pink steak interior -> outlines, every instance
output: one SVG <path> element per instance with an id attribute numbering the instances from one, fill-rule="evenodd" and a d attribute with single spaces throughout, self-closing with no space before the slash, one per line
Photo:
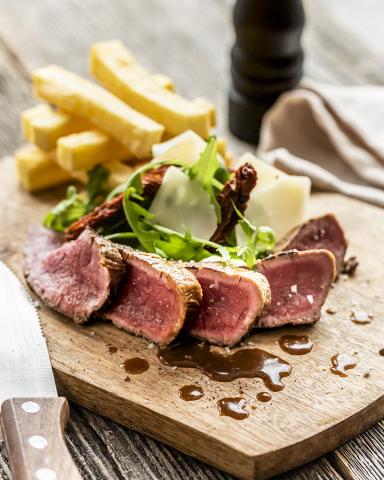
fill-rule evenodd
<path id="1" fill-rule="evenodd" d="M 265 275 L 270 285 L 272 300 L 261 318 L 261 323 L 269 317 L 268 321 L 273 323 L 260 326 L 274 326 L 287 323 L 306 323 L 317 320 L 320 315 L 320 309 L 326 297 L 333 279 L 333 263 L 328 254 L 320 251 L 298 256 L 291 258 L 287 255 L 283 256 L 278 256 L 270 260 L 263 261 L 259 271 Z"/>
<path id="2" fill-rule="evenodd" d="M 111 309 L 104 315 L 117 326 L 150 339 L 158 343 L 166 343 L 171 335 L 175 337 L 184 319 L 184 306 L 182 300 L 177 290 L 166 277 L 138 259 L 130 258 L 127 267 L 127 271 L 122 281 L 122 287 Z"/>
<path id="3" fill-rule="evenodd" d="M 193 271 L 202 288 L 203 293 L 202 306 L 199 314 L 189 328 L 191 334 L 215 343 L 231 345 L 237 343 L 248 330 L 259 313 L 262 300 L 259 288 L 251 281 L 239 275 L 223 275 L 219 272 L 206 268 L 201 268 Z"/>
<path id="4" fill-rule="evenodd" d="M 108 296 L 110 279 L 107 268 L 101 265 L 101 259 L 99 248 L 88 232 L 84 232 L 76 241 L 64 244 L 45 258 L 42 263 L 40 283 L 44 287 L 45 295 L 50 297 L 53 303 L 65 314 L 73 318 L 81 319 L 88 316 L 103 305 Z"/>

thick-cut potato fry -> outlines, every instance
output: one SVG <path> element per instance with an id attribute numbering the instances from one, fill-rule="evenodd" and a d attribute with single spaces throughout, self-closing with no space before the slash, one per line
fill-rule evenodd
<path id="1" fill-rule="evenodd" d="M 211 127 L 216 127 L 217 125 L 217 113 L 216 108 L 213 103 L 206 99 L 202 97 L 198 97 L 193 100 L 195 104 L 200 106 L 209 111 L 210 119 L 210 123 Z"/>
<path id="2" fill-rule="evenodd" d="M 21 124 L 24 137 L 31 143 L 45 151 L 50 151 L 55 148 L 57 140 L 62 136 L 82 131 L 90 127 L 90 123 L 81 118 L 72 116 L 62 111 L 55 110 L 50 106 L 46 104 L 39 104 L 21 113 Z"/>
<path id="3" fill-rule="evenodd" d="M 175 87 L 173 81 L 168 76 L 161 74 L 152 74 L 152 78 L 163 88 L 172 92 L 176 91 L 175 90 Z"/>
<path id="4" fill-rule="evenodd" d="M 60 138 L 57 143 L 56 155 L 57 163 L 63 168 L 68 171 L 79 170 L 87 170 L 100 163 L 105 163 L 114 160 L 128 159 L 132 158 L 132 154 L 121 144 L 106 134 L 96 130 L 88 130 L 82 132 L 69 135 Z"/>
<path id="5" fill-rule="evenodd" d="M 34 145 L 23 145 L 15 154 L 18 176 L 21 184 L 27 191 L 34 192 L 46 188 L 52 187 L 67 182 L 71 178 L 68 172 L 59 167 L 55 161 L 55 155 L 54 151 L 50 152 L 44 152 Z"/>
<path id="6" fill-rule="evenodd" d="M 93 124 L 119 141 L 138 158 L 145 158 L 149 157 L 152 145 L 159 142 L 164 132 L 164 127 L 146 116 L 135 110 L 106 90 L 75 74 L 55 65 L 51 65 L 46 67 L 35 70 L 33 74 L 33 83 L 35 95 L 73 114 L 87 119 Z"/>
<path id="7" fill-rule="evenodd" d="M 178 95 L 163 88 L 141 67 L 137 64 L 128 50 L 118 41 L 108 41 L 93 45 L 90 54 L 90 70 L 97 80 L 103 85 L 129 105 L 165 126 L 166 131 L 172 135 L 177 135 L 189 129 L 193 130 L 203 138 L 208 138 L 211 121 L 211 112 L 209 108 L 183 98 Z"/>

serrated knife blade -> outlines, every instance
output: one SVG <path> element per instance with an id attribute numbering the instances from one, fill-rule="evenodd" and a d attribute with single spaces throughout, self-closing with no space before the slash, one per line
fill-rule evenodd
<path id="1" fill-rule="evenodd" d="M 63 431 L 69 415 L 69 409 L 67 399 L 58 397 L 47 346 L 41 327 L 38 314 L 28 294 L 21 283 L 6 265 L 0 261 L 0 391 L 1 425 L 8 452 L 13 480 L 82 480 L 66 447 Z"/>
<path id="2" fill-rule="evenodd" d="M 48 397 L 57 396 L 57 392 L 46 342 L 43 335 L 38 314 L 28 294 L 21 283 L 6 265 L 0 261 L 0 325 L 1 329 L 0 338 L 0 405 L 6 398 L 21 397 Z"/>

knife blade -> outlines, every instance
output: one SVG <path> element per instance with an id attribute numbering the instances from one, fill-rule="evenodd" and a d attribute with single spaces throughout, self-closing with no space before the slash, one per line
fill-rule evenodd
<path id="1" fill-rule="evenodd" d="M 69 480 L 76 480 L 81 478 L 66 447 L 64 436 L 64 428 L 69 415 L 68 403 L 65 398 L 57 396 L 57 391 L 47 346 L 40 323 L 37 311 L 30 297 L 19 280 L 4 263 L 0 260 L 0 315 L 1 319 L 0 352 L 0 390 L 1 424 L 8 451 L 13 480 Z"/>
<path id="2" fill-rule="evenodd" d="M 25 289 L 15 276 L 4 263 L 0 261 L 0 301 L 1 321 L 0 356 L 0 405 L 6 398 L 17 397 L 30 397 L 35 396 L 52 397 L 57 396 L 57 392 L 47 347 L 42 331 L 37 311 Z"/>

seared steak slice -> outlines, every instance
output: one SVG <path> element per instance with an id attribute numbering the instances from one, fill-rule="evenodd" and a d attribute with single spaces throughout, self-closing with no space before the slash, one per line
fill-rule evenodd
<path id="1" fill-rule="evenodd" d="M 347 247 L 347 242 L 342 228 L 336 218 L 333 214 L 326 214 L 326 215 L 312 219 L 291 231 L 283 241 L 279 244 L 278 248 L 280 251 L 295 250 L 327 249 L 335 255 L 337 274 L 343 269 L 345 255 Z"/>
<path id="2" fill-rule="evenodd" d="M 222 218 L 211 238 L 211 241 L 218 243 L 224 242 L 237 223 L 239 219 L 238 215 L 235 210 L 234 205 L 243 214 L 248 203 L 251 192 L 255 186 L 257 181 L 257 173 L 251 164 L 245 163 L 236 170 L 233 178 L 225 184 L 223 189 L 217 197 L 218 202 L 221 208 L 221 212 Z"/>
<path id="3" fill-rule="evenodd" d="M 270 301 L 270 289 L 266 278 L 259 273 L 249 270 L 201 262 L 203 263 L 189 264 L 189 270 L 194 273 L 201 286 L 203 293 L 202 305 L 199 314 L 186 324 L 185 330 L 188 334 L 212 343 L 231 346 L 237 344 L 241 339 L 253 326 L 256 320 Z"/>
<path id="4" fill-rule="evenodd" d="M 126 247 L 121 247 L 120 250 L 123 260 L 126 265 L 126 273 L 121 285 L 119 293 L 112 306 L 104 313 L 104 317 L 112 322 L 118 327 L 162 345 L 168 344 L 176 337 L 183 326 L 186 317 L 196 312 L 201 302 L 202 295 L 200 286 L 193 274 L 177 263 L 172 263 L 154 254 L 146 253 Z"/>
<path id="5" fill-rule="evenodd" d="M 119 252 L 114 244 L 103 239 L 87 228 L 76 240 L 60 245 L 61 241 L 57 234 L 41 228 L 32 232 L 29 236 L 25 249 L 25 274 L 28 284 L 47 305 L 80 323 L 87 321 L 91 315 L 99 310 L 107 301 L 111 292 L 117 283 L 123 272 L 124 266 Z"/>
<path id="6" fill-rule="evenodd" d="M 271 290 L 271 302 L 256 323 L 256 327 L 276 327 L 291 324 L 311 324 L 319 320 L 321 308 L 325 301 L 336 273 L 334 255 L 327 250 L 309 250 L 301 252 L 295 251 L 283 252 L 272 256 L 258 262 L 257 270 L 268 279 Z"/>
<path id="7" fill-rule="evenodd" d="M 124 192 L 111 199 L 104 202 L 95 208 L 89 213 L 81 218 L 65 230 L 65 239 L 69 240 L 77 238 L 86 227 L 90 227 L 95 230 L 107 220 L 111 221 L 116 220 L 116 221 L 124 216 L 123 205 Z M 167 164 L 145 173 L 142 176 L 143 195 L 147 198 L 153 198 L 156 194 L 162 182 L 163 177 L 168 167 Z"/>

